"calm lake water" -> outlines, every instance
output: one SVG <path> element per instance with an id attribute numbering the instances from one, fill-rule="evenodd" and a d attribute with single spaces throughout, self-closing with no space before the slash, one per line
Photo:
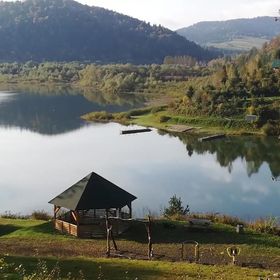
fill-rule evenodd
<path id="1" fill-rule="evenodd" d="M 36 209 L 44 209 L 50 212 L 52 208 L 47 202 L 52 198 L 92 171 L 95 171 L 138 197 L 133 206 L 135 215 L 142 216 L 149 211 L 160 213 L 172 195 L 180 196 L 185 204 L 189 204 L 192 211 L 227 213 L 249 219 L 261 216 L 280 216 L 280 141 L 274 138 L 234 137 L 203 143 L 197 142 L 197 136 L 187 135 L 172 135 L 154 130 L 150 133 L 121 136 L 120 131 L 123 127 L 118 124 L 88 124 L 80 120 L 79 116 L 90 111 L 97 110 L 120 111 L 139 106 L 140 102 L 127 98 L 123 101 L 117 100 L 105 101 L 101 99 L 73 93 L 55 93 L 43 94 L 27 92 L 0 92 L 0 184 L 1 188 L 0 205 L 0 214 L 6 211 L 27 214 Z"/>

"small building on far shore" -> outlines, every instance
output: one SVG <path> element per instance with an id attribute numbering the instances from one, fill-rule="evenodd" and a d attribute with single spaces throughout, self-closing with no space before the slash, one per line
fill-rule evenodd
<path id="1" fill-rule="evenodd" d="M 49 203 L 54 205 L 54 226 L 58 231 L 76 236 L 82 238 L 89 238 L 104 235 L 106 231 L 105 221 L 105 217 L 109 217 L 113 226 L 113 230 L 116 235 L 121 234 L 129 225 L 129 221 L 132 217 L 132 203 L 136 198 L 135 196 L 122 189 L 116 185 L 97 174 L 93 172 L 88 175 L 53 199 Z M 61 209 L 67 209 L 62 212 Z"/>
<path id="2" fill-rule="evenodd" d="M 245 121 L 249 123 L 253 123 L 257 121 L 258 120 L 258 116 L 256 115 L 246 115 L 245 117 Z"/>

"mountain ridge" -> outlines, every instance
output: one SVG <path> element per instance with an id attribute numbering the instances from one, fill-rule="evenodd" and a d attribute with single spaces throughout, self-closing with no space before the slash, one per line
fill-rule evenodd
<path id="1" fill-rule="evenodd" d="M 230 47 L 238 49 L 238 45 L 243 42 L 247 43 L 243 50 L 248 50 L 253 47 L 261 47 L 263 43 L 270 40 L 274 37 L 280 34 L 280 24 L 274 20 L 274 17 L 263 16 L 263 17 L 233 19 L 224 21 L 206 21 L 200 22 L 185 28 L 178 29 L 176 32 L 182 36 L 203 46 L 209 46 L 221 48 L 224 46 Z M 242 44 L 240 49 L 242 50 Z"/>
<path id="2" fill-rule="evenodd" d="M 174 32 L 161 26 L 151 25 L 137 19 L 98 7 L 84 5 L 72 0 L 28 0 L 21 2 L 0 2 L 0 61 L 26 61 L 30 60 L 41 61 L 49 60 L 66 61 L 87 61 L 105 63 L 161 63 L 165 56 L 187 55 L 192 56 L 200 60 L 207 60 L 213 56 L 210 52 L 191 42 Z"/>

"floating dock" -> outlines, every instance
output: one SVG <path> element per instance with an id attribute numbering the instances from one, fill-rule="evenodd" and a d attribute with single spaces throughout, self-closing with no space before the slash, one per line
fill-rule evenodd
<path id="1" fill-rule="evenodd" d="M 214 135 L 205 137 L 199 138 L 199 142 L 211 141 L 214 140 L 223 138 L 227 135 L 223 134 L 218 134 Z"/>
<path id="2" fill-rule="evenodd" d="M 136 129 L 126 130 L 122 130 L 121 133 L 122 135 L 129 134 L 143 133 L 147 132 L 151 132 L 152 130 L 148 128 L 144 129 Z"/>

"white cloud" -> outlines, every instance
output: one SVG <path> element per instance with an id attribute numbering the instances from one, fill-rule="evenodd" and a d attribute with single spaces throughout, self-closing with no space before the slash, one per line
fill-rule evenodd
<path id="1" fill-rule="evenodd" d="M 238 0 L 234 1 L 214 0 L 212 1 L 198 0 L 134 0 L 135 1 L 128 0 L 79 0 L 79 2 L 90 5 L 94 5 L 104 7 L 110 9 L 156 24 L 161 24 L 170 28 L 175 29 L 193 24 L 200 21 L 215 20 L 222 20 L 236 18 L 246 18 L 267 15 L 272 16 L 276 16 L 279 8 L 279 0 Z"/>
<path id="2" fill-rule="evenodd" d="M 205 21 L 224 20 L 238 18 L 248 18 L 260 16 L 277 16 L 279 8 L 280 10 L 279 0 L 237 0 L 233 1 L 215 0 L 149 0 L 77 0 L 78 2 L 92 6 L 98 6 L 113 10 L 154 24 L 160 24 L 174 30 L 183 27 L 193 24 L 200 21 Z M 7 0 L 11 2 L 16 0 Z"/>

